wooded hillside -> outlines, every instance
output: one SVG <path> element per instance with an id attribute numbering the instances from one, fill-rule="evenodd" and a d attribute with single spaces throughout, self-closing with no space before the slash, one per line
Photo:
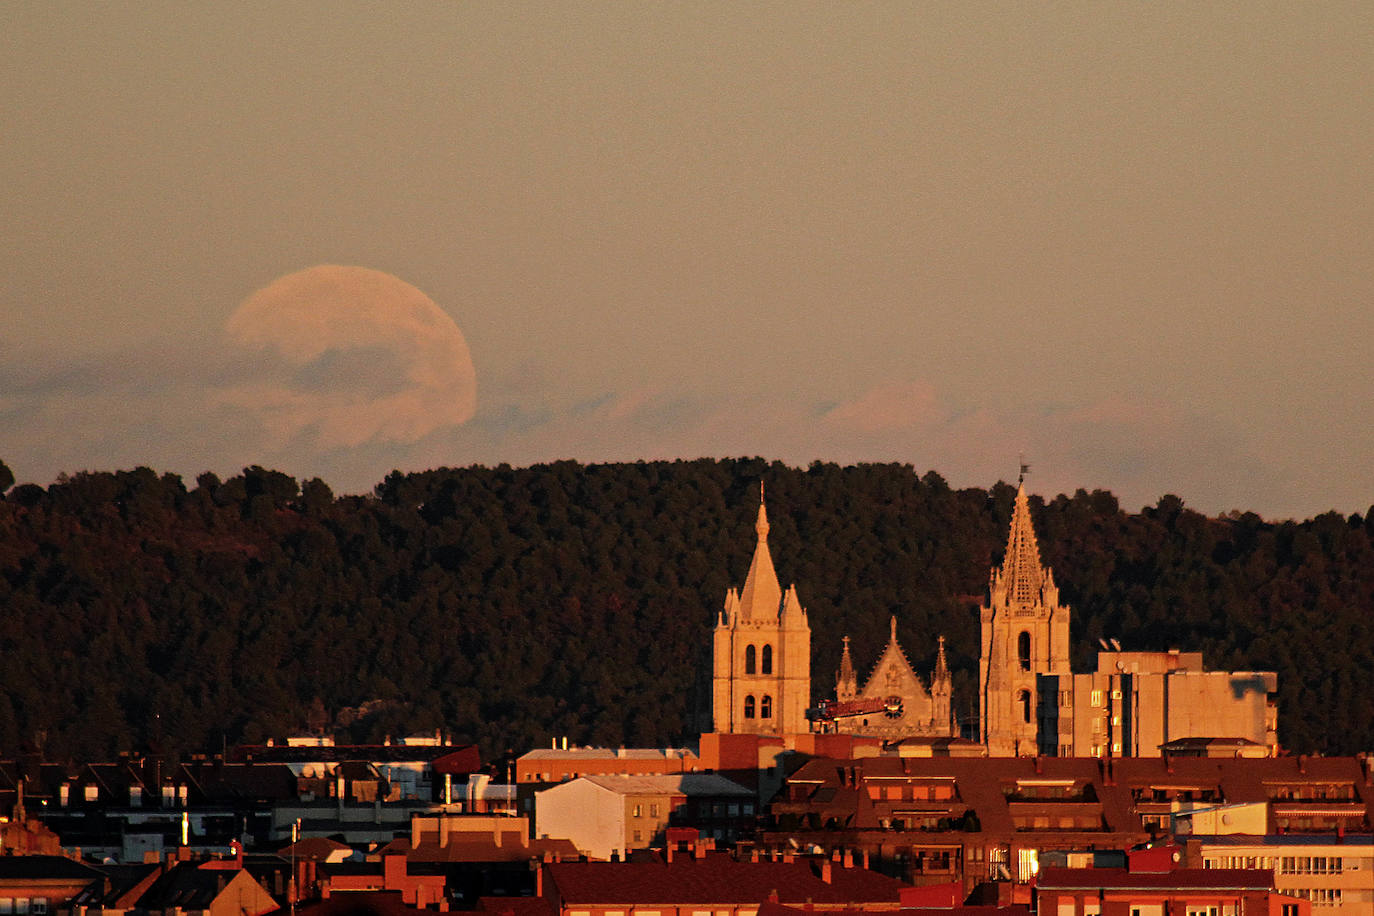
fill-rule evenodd
<path id="1" fill-rule="evenodd" d="M 79 474 L 48 487 L 14 486 L 0 506 L 0 755 L 41 744 L 51 758 L 98 758 L 126 749 L 217 750 L 224 744 L 327 728 L 359 742 L 441 728 L 490 752 L 544 745 L 552 735 L 606 745 L 678 743 L 705 725 L 710 628 L 728 585 L 741 585 L 753 546 L 758 481 L 766 479 L 773 555 L 784 585 L 796 582 L 813 627 L 813 686 L 818 696 L 832 689 L 841 636 L 849 634 L 862 673 L 875 662 L 894 613 L 907 654 L 923 676 L 933 667 L 937 633 L 946 634 L 960 718 L 976 711 L 977 605 L 1004 545 L 1014 488 L 951 490 L 938 475 L 898 465 L 787 467 L 756 460 L 449 469 L 389 476 L 371 497 L 334 498 L 326 485 L 254 467 L 226 482 L 205 473 L 193 485 L 147 470 Z M 1270 524 L 1253 515 L 1206 519 L 1168 495 L 1139 515 L 1123 512 L 1110 492 L 1079 493 L 1032 504 L 1043 556 L 1073 609 L 1074 669 L 1091 670 L 1099 637 L 1117 638 L 1125 649 L 1201 649 L 1210 668 L 1277 670 L 1280 684 L 1280 741 L 1293 752 L 1347 753 L 1374 748 L 1374 694 L 1366 684 L 1374 663 L 1374 520 L 1328 514 L 1307 522 Z"/>

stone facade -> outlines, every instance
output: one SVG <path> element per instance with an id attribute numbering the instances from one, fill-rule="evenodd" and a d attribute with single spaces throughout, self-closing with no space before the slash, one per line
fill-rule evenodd
<path id="1" fill-rule="evenodd" d="M 896 621 L 894 616 L 890 622 L 890 638 L 863 687 L 859 688 L 849 647 L 849 639 L 845 636 L 840 669 L 837 673 L 836 698 L 838 704 L 851 704 L 856 700 L 882 700 L 892 698 L 900 699 L 900 707 L 869 714 L 845 715 L 819 721 L 819 728 L 843 734 L 859 734 L 898 740 L 914 737 L 956 737 L 958 732 L 951 718 L 951 679 L 945 656 L 943 635 L 939 639 L 937 662 L 928 689 L 914 670 L 897 640 Z"/>
<path id="2" fill-rule="evenodd" d="M 1038 676 L 1070 674 L 1069 651 L 1070 607 L 1061 604 L 1051 569 L 1042 566 L 1024 487 L 1019 485 L 1003 564 L 991 571 L 987 604 L 981 608 L 981 647 L 979 679 L 980 735 L 990 757 L 1035 754 L 1038 747 Z"/>
<path id="3" fill-rule="evenodd" d="M 783 591 L 776 574 L 766 538 L 769 530 L 762 488 L 756 524 L 757 546 L 742 590 L 729 589 L 713 635 L 713 730 L 718 733 L 787 735 L 808 732 L 807 712 L 810 701 L 810 626 L 794 585 Z"/>

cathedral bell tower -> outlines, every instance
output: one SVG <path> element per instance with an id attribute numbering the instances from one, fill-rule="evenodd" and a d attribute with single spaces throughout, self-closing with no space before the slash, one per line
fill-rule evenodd
<path id="1" fill-rule="evenodd" d="M 714 631 L 713 656 L 713 730 L 718 733 L 771 734 L 797 734 L 809 731 L 806 711 L 810 702 L 810 632 L 808 618 L 793 585 L 783 592 L 775 572 L 767 541 L 769 529 L 761 486 L 756 526 L 757 544 L 743 589 L 729 589 Z"/>
<path id="2" fill-rule="evenodd" d="M 1037 752 L 1038 718 L 1037 674 L 1069 675 L 1069 606 L 1061 605 L 1051 569 L 1042 566 L 1023 483 L 1018 488 L 1003 565 L 991 571 L 986 605 L 981 608 L 981 648 L 979 677 L 980 735 L 989 756 L 1030 756 Z"/>

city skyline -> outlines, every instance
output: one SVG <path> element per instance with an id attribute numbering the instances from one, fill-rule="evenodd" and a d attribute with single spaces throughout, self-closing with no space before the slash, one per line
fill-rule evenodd
<path id="1" fill-rule="evenodd" d="M 260 464 L 362 493 L 395 468 L 756 455 L 791 463 L 901 461 L 969 487 L 1010 479 L 1024 453 L 1038 494 L 1109 488 L 1130 512 L 1173 492 L 1204 513 L 1251 509 L 1271 518 L 1365 511 L 1373 500 L 1371 366 L 1361 341 L 1374 335 L 1371 194 L 1359 154 L 1374 129 L 1374 12 L 1364 5 L 995 8 L 695 4 L 688 8 L 589 5 L 231 8 L 153 2 L 121 8 L 57 2 L 12 10 L 7 19 L 3 215 L 7 239 L 0 282 L 0 416 L 9 432 L 0 455 L 20 481 L 47 484 L 59 473 L 146 465 L 187 476 Z M 303 290 L 284 279 L 305 271 L 330 282 Z"/>

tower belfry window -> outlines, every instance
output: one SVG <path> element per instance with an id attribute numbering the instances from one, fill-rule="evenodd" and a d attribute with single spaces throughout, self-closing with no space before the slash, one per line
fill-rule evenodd
<path id="1" fill-rule="evenodd" d="M 1024 689 L 1019 692 L 1017 697 L 1021 712 L 1022 721 L 1029 724 L 1032 720 L 1032 704 L 1030 692 Z"/>
<path id="2" fill-rule="evenodd" d="M 761 673 L 766 675 L 773 673 L 773 652 L 771 644 L 765 644 L 762 649 L 761 662 Z"/>
<path id="3" fill-rule="evenodd" d="M 756 703 L 754 695 L 750 694 L 745 697 L 744 706 L 744 718 L 749 719 L 755 718 Z"/>
<path id="4" fill-rule="evenodd" d="M 769 720 L 772 716 L 772 699 L 770 695 L 763 695 L 760 706 L 760 718 Z"/>
<path id="5" fill-rule="evenodd" d="M 1019 634 L 1018 641 L 1018 661 L 1021 671 L 1029 671 L 1031 668 L 1031 637 L 1028 631 L 1023 631 Z"/>
<path id="6" fill-rule="evenodd" d="M 745 674 L 756 674 L 756 648 L 752 643 L 746 647 L 745 654 Z"/>

